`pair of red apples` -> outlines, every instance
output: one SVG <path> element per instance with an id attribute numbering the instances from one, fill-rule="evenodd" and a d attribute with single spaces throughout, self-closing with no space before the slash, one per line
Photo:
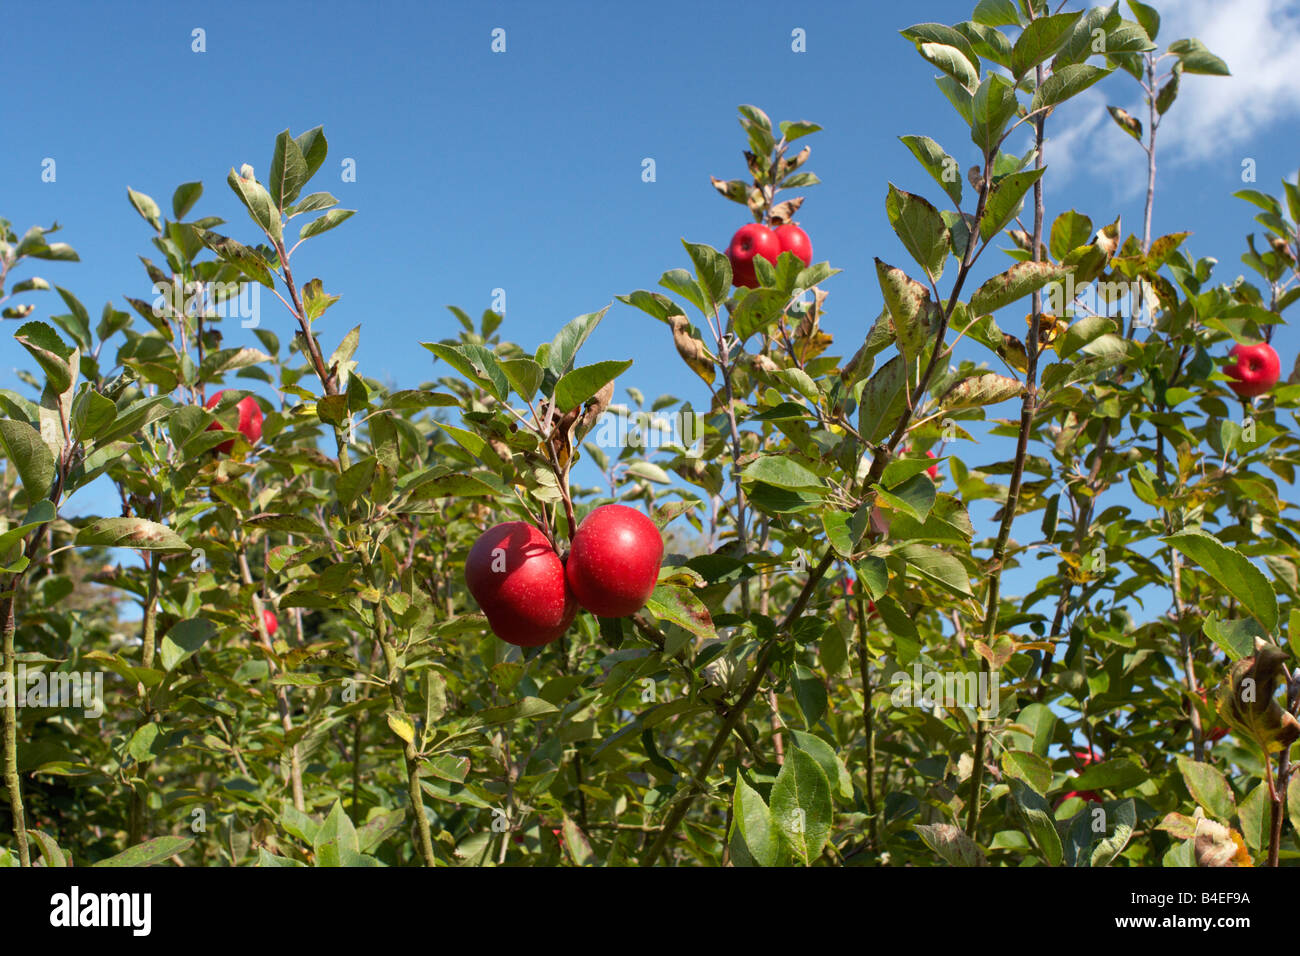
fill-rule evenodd
<path id="1" fill-rule="evenodd" d="M 664 551 L 663 540 L 656 525 L 642 513 L 625 505 L 611 504 L 596 508 L 579 525 L 567 557 L 560 556 L 540 529 L 519 520 L 489 527 L 475 542 L 467 558 L 465 576 L 468 588 L 482 609 L 494 634 L 505 642 L 523 647 L 541 646 L 559 639 L 572 623 L 580 607 L 600 617 L 626 617 L 641 609 L 655 588 Z"/>
<path id="2" fill-rule="evenodd" d="M 732 237 L 727 253 L 731 265 L 734 285 L 738 287 L 756 288 L 759 284 L 754 264 L 755 256 L 761 256 L 774 265 L 782 252 L 792 252 L 806 267 L 812 262 L 812 244 L 806 233 L 798 226 L 792 223 L 780 225 L 774 229 L 760 223 L 752 223 L 741 227 Z"/>

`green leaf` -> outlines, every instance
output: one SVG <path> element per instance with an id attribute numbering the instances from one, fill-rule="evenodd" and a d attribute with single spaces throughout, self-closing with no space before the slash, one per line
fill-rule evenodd
<path id="1" fill-rule="evenodd" d="M 1198 39 L 1185 39 L 1169 44 L 1168 51 L 1178 56 L 1185 72 L 1193 74 L 1223 76 L 1232 75 L 1226 63 L 1207 49 Z"/>
<path id="2" fill-rule="evenodd" d="M 326 157 L 328 146 L 321 126 L 317 126 L 299 135 L 295 140 L 300 153 L 304 158 L 306 165 L 306 171 L 304 177 L 304 183 L 312 178 L 318 170 Z"/>
<path id="3" fill-rule="evenodd" d="M 918 48 L 921 56 L 963 87 L 973 90 L 979 83 L 979 73 L 972 61 L 959 49 L 951 45 L 936 43 L 921 43 Z"/>
<path id="4" fill-rule="evenodd" d="M 566 848 L 575 864 L 579 866 L 591 866 L 599 864 L 587 837 L 567 813 L 563 815 L 562 826 L 562 832 Z"/>
<path id="5" fill-rule="evenodd" d="M 705 244 L 692 243 L 682 240 L 684 245 L 695 267 L 699 280 L 698 285 L 708 294 L 710 304 L 716 307 L 727 299 L 732 281 L 732 272 L 729 259 L 726 255 Z"/>
<path id="6" fill-rule="evenodd" d="M 771 813 L 782 838 L 800 861 L 808 866 L 819 857 L 829 838 L 833 809 L 829 782 L 817 761 L 805 751 L 796 749 L 787 753 L 785 761 L 772 787 L 770 799 Z"/>
<path id="7" fill-rule="evenodd" d="M 936 500 L 937 494 L 934 482 L 927 476 L 918 474 L 905 481 L 886 490 L 882 487 L 877 489 L 878 501 L 887 504 L 892 508 L 903 512 L 919 523 L 924 523 Z"/>
<path id="8" fill-rule="evenodd" d="M 771 455 L 758 458 L 745 467 L 741 473 L 742 480 L 761 481 L 774 486 L 793 489 L 824 490 L 824 484 L 819 477 L 792 459 L 782 456 Z"/>
<path id="9" fill-rule="evenodd" d="M 1020 27 L 1020 18 L 1014 0 L 978 0 L 971 17 L 975 22 L 988 27 L 1009 26 Z"/>
<path id="10" fill-rule="evenodd" d="M 1049 866 L 1059 866 L 1063 857 L 1063 851 L 1060 839 L 1051 810 L 1043 796 L 1033 791 L 1020 780 L 1013 780 L 1010 786 L 1015 805 L 1024 823 L 1024 829 Z"/>
<path id="11" fill-rule="evenodd" d="M 1269 634 L 1275 633 L 1278 625 L 1278 609 L 1276 595 L 1266 576 L 1240 552 L 1223 544 L 1211 535 L 1200 531 L 1184 531 L 1161 539 L 1177 549 L 1199 565 L 1217 586 L 1227 590 L 1245 609 L 1256 617 Z"/>
<path id="12" fill-rule="evenodd" d="M 29 502 L 33 503 L 49 497 L 56 472 L 56 464 L 52 453 L 37 431 L 25 422 L 4 419 L 0 421 L 0 449 L 16 470 Z"/>
<path id="13" fill-rule="evenodd" d="M 181 621 L 172 626 L 163 637 L 160 649 L 161 662 L 164 670 L 171 671 L 181 662 L 194 653 L 216 634 L 216 627 L 208 620 L 201 618 L 193 618 Z"/>
<path id="14" fill-rule="evenodd" d="M 119 854 L 92 864 L 96 867 L 147 867 L 163 862 L 173 856 L 185 852 L 193 845 L 194 839 L 174 836 L 161 836 L 136 845 Z"/>
<path id="15" fill-rule="evenodd" d="M 1140 785 L 1149 778 L 1148 772 L 1139 765 L 1128 759 L 1116 759 L 1090 765 L 1071 781 L 1071 790 L 1110 790 L 1118 792 Z"/>
<path id="16" fill-rule="evenodd" d="M 950 235 L 942 217 L 937 209 L 923 198 L 900 190 L 890 184 L 887 198 L 886 209 L 891 226 L 911 255 L 925 271 L 928 278 L 936 280 L 942 275 L 944 264 L 950 248 Z"/>
<path id="17" fill-rule="evenodd" d="M 128 187 L 128 198 L 134 208 L 157 232 L 162 233 L 161 214 L 159 206 L 152 198 L 145 194 L 136 191 Z"/>
<path id="18" fill-rule="evenodd" d="M 927 320 L 930 303 L 930 292 L 920 283 L 910 278 L 901 270 L 891 266 L 876 258 L 875 262 L 878 280 L 893 327 L 900 354 L 909 365 L 920 355 L 924 347 L 929 331 Z"/>
<path id="19" fill-rule="evenodd" d="M 577 351 L 600 322 L 608 310 L 608 306 L 598 312 L 578 316 L 566 324 L 554 338 L 544 362 L 539 351 L 538 360 L 545 366 L 555 381 L 573 369 Z"/>
<path id="20" fill-rule="evenodd" d="M 1268 846 L 1269 832 L 1270 802 L 1268 796 L 1268 787 L 1266 782 L 1261 782 L 1255 786 L 1238 805 L 1238 814 L 1241 834 L 1248 848 L 1257 855 Z"/>
<path id="21" fill-rule="evenodd" d="M 1136 821 L 1136 812 L 1134 800 L 1130 798 L 1117 805 L 1112 811 L 1115 819 L 1113 832 L 1110 836 L 1099 842 L 1093 850 L 1090 861 L 1092 867 L 1108 867 L 1122 851 L 1132 837 Z"/>
<path id="22" fill-rule="evenodd" d="M 513 704 L 482 710 L 472 716 L 460 727 L 458 734 L 520 719 L 527 719 L 556 712 L 558 708 L 548 702 L 536 697 L 525 697 Z"/>
<path id="23" fill-rule="evenodd" d="M 1014 89 L 1009 81 L 999 74 L 989 73 L 979 87 L 971 101 L 971 139 L 987 159 L 994 156 L 1001 141 L 1007 123 L 1016 112 L 1018 104 Z"/>
<path id="24" fill-rule="evenodd" d="M 355 210 L 341 209 L 331 209 L 323 215 L 303 225 L 299 234 L 300 240 L 310 238 L 332 229 L 355 214 Z"/>
<path id="25" fill-rule="evenodd" d="M 543 382 L 544 371 L 541 365 L 532 359 L 526 358 L 503 360 L 499 363 L 508 381 L 515 392 L 525 401 L 530 401 Z"/>
<path id="26" fill-rule="evenodd" d="M 78 532 L 74 543 L 79 546 L 124 547 L 149 551 L 190 551 L 190 546 L 171 529 L 165 525 L 145 519 L 132 518 L 104 518 L 93 521 Z"/>
<path id="27" fill-rule="evenodd" d="M 805 731 L 791 730 L 790 733 L 797 747 L 815 759 L 832 785 L 832 792 L 847 802 L 852 802 L 854 793 L 852 778 L 830 744 L 821 738 Z"/>
<path id="28" fill-rule="evenodd" d="M 70 364 L 75 350 L 67 346 L 51 327 L 41 322 L 33 321 L 23 325 L 14 334 L 14 338 L 34 357 L 45 373 L 51 390 L 57 394 L 62 394 L 70 388 L 77 371 Z"/>
<path id="29" fill-rule="evenodd" d="M 307 164 L 297 143 L 290 135 L 289 129 L 284 129 L 276 138 L 271 165 L 269 190 L 272 201 L 277 209 L 283 211 L 295 200 L 307 178 Z"/>
<path id="30" fill-rule="evenodd" d="M 934 582 L 961 596 L 972 596 L 968 574 L 963 564 L 955 556 L 921 544 L 906 544 L 894 552 L 906 560 L 909 567 L 914 568 L 921 576 Z"/>
<path id="31" fill-rule="evenodd" d="M 1035 93 L 1031 101 L 1030 111 L 1035 112 L 1045 107 L 1055 106 L 1079 94 L 1109 74 L 1110 70 L 1088 64 L 1065 65 L 1058 71 L 1052 73 Z"/>
<path id="32" fill-rule="evenodd" d="M 1158 11 L 1152 6 L 1137 0 L 1127 0 L 1129 8 L 1133 13 L 1135 18 L 1150 40 L 1154 41 L 1157 36 L 1161 20 Z"/>
<path id="33" fill-rule="evenodd" d="M 577 368 L 561 377 L 556 384 L 554 395 L 557 407 L 562 412 L 567 412 L 579 406 L 595 395 L 603 387 L 632 366 L 633 361 L 605 361 Z"/>
<path id="34" fill-rule="evenodd" d="M 906 135 L 899 137 L 921 164 L 941 186 L 956 205 L 960 206 L 962 198 L 962 177 L 957 160 L 943 150 L 936 141 L 926 136 Z"/>
<path id="35" fill-rule="evenodd" d="M 66 868 L 68 864 L 67 859 L 55 840 L 49 835 L 34 829 L 27 829 L 28 835 L 34 839 L 40 850 L 41 856 L 47 868 Z"/>
<path id="36" fill-rule="evenodd" d="M 795 664 L 792 686 L 796 701 L 804 718 L 806 727 L 811 730 L 825 714 L 828 704 L 828 697 L 824 683 L 812 671 L 800 664 Z"/>
<path id="37" fill-rule="evenodd" d="M 1049 247 L 1051 256 L 1058 260 L 1062 260 L 1074 249 L 1088 245 L 1093 234 L 1092 223 L 1088 217 L 1072 209 L 1061 214 L 1054 220 L 1050 233 Z"/>
<path id="38" fill-rule="evenodd" d="M 252 178 L 245 179 L 232 167 L 227 178 L 227 183 L 246 208 L 254 222 L 274 241 L 280 240 L 283 235 L 282 221 L 269 193 L 262 185 Z"/>
<path id="39" fill-rule="evenodd" d="M 505 400 L 509 391 L 509 382 L 495 355 L 486 347 L 475 345 L 455 346 L 442 343 L 427 343 L 421 343 L 436 356 L 446 362 L 471 381 L 481 386 L 501 401 Z"/>
<path id="40" fill-rule="evenodd" d="M 1005 176 L 994 185 L 986 201 L 986 208 L 979 224 L 979 231 L 982 238 L 987 241 L 1007 227 L 1021 211 L 1026 193 L 1047 170 L 1044 168 L 1014 173 Z"/>
<path id="41" fill-rule="evenodd" d="M 1024 76 L 1037 65 L 1043 63 L 1057 51 L 1070 35 L 1081 13 L 1073 12 L 1041 17 L 1030 22 L 1017 39 L 1013 47 L 1011 73 L 1018 79 Z"/>
<path id="42" fill-rule="evenodd" d="M 274 281 L 267 263 L 257 251 L 241 244 L 235 240 L 196 226 L 195 231 L 201 242 L 222 260 L 238 268 L 244 275 L 268 288 L 274 288 Z"/>
<path id="43" fill-rule="evenodd" d="M 183 220 L 202 195 L 203 187 L 201 182 L 189 182 L 178 186 L 172 197 L 173 215 L 176 221 Z"/>
<path id="44" fill-rule="evenodd" d="M 757 866 L 769 867 L 779 865 L 786 854 L 781 835 L 768 807 L 758 792 L 748 785 L 738 771 L 733 792 L 733 833 L 731 840 L 734 848 L 737 837 L 741 841 L 750 861 Z"/>
<path id="45" fill-rule="evenodd" d="M 900 357 L 894 357 L 878 370 L 867 383 L 860 400 L 858 428 L 864 439 L 873 442 L 880 441 L 894 430 L 906 406 L 907 398 L 907 366 Z"/>
<path id="46" fill-rule="evenodd" d="M 1176 757 L 1179 770 L 1191 796 L 1209 815 L 1223 823 L 1229 823 L 1237 811 L 1231 788 L 1223 774 L 1212 765 L 1195 761 L 1179 753 Z"/>
<path id="47" fill-rule="evenodd" d="M 362 494 L 369 498 L 369 492 L 374 480 L 377 461 L 376 456 L 368 456 L 353 464 L 340 475 L 336 481 L 336 493 L 340 504 L 345 508 L 351 506 Z"/>
<path id="48" fill-rule="evenodd" d="M 658 584 L 646 604 L 646 609 L 657 618 L 676 624 L 698 637 L 708 640 L 716 639 L 717 635 L 708 609 L 698 597 L 688 588 L 665 584 Z"/>
<path id="49" fill-rule="evenodd" d="M 1254 619 L 1230 620 L 1223 620 L 1212 611 L 1203 624 L 1203 630 L 1206 636 L 1225 653 L 1230 661 L 1236 661 L 1251 655 L 1254 651 L 1256 639 L 1269 640 L 1269 635 Z"/>
<path id="50" fill-rule="evenodd" d="M 960 381 L 942 395 L 939 403 L 943 408 L 952 409 L 967 407 L 979 407 L 996 404 L 1019 396 L 1023 390 L 1023 386 L 1017 379 L 992 373 L 981 375 L 973 375 Z"/>
<path id="51" fill-rule="evenodd" d="M 1070 273 L 1072 269 L 1043 262 L 1028 261 L 1017 263 L 1007 270 L 991 278 L 982 284 L 970 299 L 970 310 L 977 314 L 991 313 L 1028 296 L 1050 283 L 1061 280 Z"/>
<path id="52" fill-rule="evenodd" d="M 332 845 L 340 851 L 345 850 L 355 853 L 359 852 L 359 842 L 355 828 L 350 819 L 343 810 L 341 801 L 336 800 L 326 818 L 317 831 L 313 845 L 314 851 L 318 857 L 326 847 Z"/>
<path id="53" fill-rule="evenodd" d="M 1024 751 L 1006 750 L 1001 754 L 1000 762 L 1004 772 L 1007 776 L 1024 782 L 1040 795 L 1045 795 L 1051 786 L 1052 776 L 1051 764 L 1041 755 Z"/>
<path id="54" fill-rule="evenodd" d="M 937 824 L 916 824 L 913 828 L 927 846 L 951 866 L 964 867 L 976 867 L 988 865 L 983 850 L 958 827 L 947 823 Z"/>

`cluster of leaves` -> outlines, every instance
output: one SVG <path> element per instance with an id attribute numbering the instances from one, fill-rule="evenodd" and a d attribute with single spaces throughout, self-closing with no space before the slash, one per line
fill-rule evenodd
<path id="1" fill-rule="evenodd" d="M 0 603 L 6 673 L 108 673 L 102 718 L 50 706 L 6 706 L 2 863 L 72 862 L 306 865 L 989 863 L 1217 865 L 1296 855 L 1297 781 L 1289 765 L 1297 694 L 1279 703 L 1300 626 L 1300 528 L 1280 494 L 1295 481 L 1297 441 L 1282 419 L 1300 403 L 1300 384 L 1285 384 L 1248 407 L 1233 400 L 1210 357 L 1230 341 L 1266 338 L 1295 299 L 1297 194 L 1244 193 L 1275 241 L 1242 257 L 1267 284 L 1221 283 L 1179 232 L 1150 240 L 1072 209 L 1045 220 L 1043 126 L 1069 99 L 1120 69 L 1146 85 L 1152 117 L 1132 131 L 1147 150 L 1184 73 L 1221 73 L 1219 60 L 1191 39 L 1157 53 L 1158 14 L 1142 2 L 1054 14 L 1039 0 L 980 0 L 970 21 L 904 29 L 971 134 L 954 154 L 923 134 L 900 138 L 952 207 L 889 184 L 884 213 L 912 263 L 875 262 L 884 308 L 846 357 L 823 328 L 830 264 L 755 260 L 759 288 L 734 290 L 727 256 L 703 243 L 683 242 L 689 265 L 619 299 L 654 318 L 710 395 L 708 409 L 623 387 L 638 412 L 630 429 L 602 432 L 631 361 L 578 362 L 604 310 L 578 316 L 532 350 L 501 338 L 502 316 L 453 310 L 459 334 L 425 346 L 448 374 L 412 389 L 392 390 L 357 369 L 358 326 L 325 357 L 316 324 L 339 299 L 291 269 L 299 246 L 350 216 L 324 191 L 300 196 L 328 153 L 322 130 L 277 136 L 265 185 L 247 165 L 227 178 L 255 226 L 255 242 L 238 242 L 215 217 L 190 218 L 203 193 L 197 181 L 176 189 L 169 220 L 149 195 L 128 192 L 162 261 L 142 260 L 155 297 L 105 307 L 98 325 L 72 293 L 57 289 L 69 312 L 16 330 L 41 374 L 24 374 L 38 399 L 0 390 Z M 560 642 L 522 651 L 493 638 L 461 582 L 466 552 L 485 526 L 523 517 L 563 548 L 585 510 L 610 500 L 650 511 L 672 542 L 656 590 L 642 613 L 614 621 L 582 614 Z M 802 201 L 777 194 L 818 182 L 790 145 L 820 128 L 741 107 L 749 179 L 712 182 L 766 224 L 789 222 Z M 294 324 L 287 344 L 268 322 L 226 347 L 234 306 L 254 284 L 280 300 Z M 20 241 L 0 222 L 0 282 L 28 259 L 76 259 L 37 228 Z M 120 516 L 71 516 L 66 499 L 95 482 L 117 489 Z M 252 393 L 267 414 L 255 449 L 234 431 L 234 402 Z M 1002 596 L 1001 574 L 1032 557 L 1049 565 L 1030 594 Z M 1005 236 L 1010 265 L 976 285 L 977 264 Z M 90 593 L 139 602 L 140 619 L 122 619 L 113 601 L 68 599 Z M 601 488 L 573 485 L 574 466 L 587 461 L 604 477 Z M 969 510 L 978 501 L 995 505 L 992 528 L 979 529 Z M 314 213 L 292 248 L 284 238 L 291 219 Z M 1019 130 L 1034 141 L 1021 156 L 1004 148 Z M 1070 751 L 1084 745 L 1099 757 L 1081 770 Z M 1222 720 L 1231 736 L 1211 748 L 1209 729 Z M 663 418 L 672 440 L 648 440 Z M 49 289 L 29 278 L 13 294 Z M 1176 61 L 1159 86 L 1156 62 Z M 962 689 L 997 688 L 990 702 Z"/>

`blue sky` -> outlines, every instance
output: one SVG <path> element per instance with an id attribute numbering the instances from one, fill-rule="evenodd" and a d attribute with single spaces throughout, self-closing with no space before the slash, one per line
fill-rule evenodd
<path id="1" fill-rule="evenodd" d="M 453 335 L 457 324 L 443 306 L 456 303 L 477 317 L 498 287 L 506 291 L 505 335 L 532 349 L 576 314 L 600 309 L 621 293 L 654 286 L 663 270 L 689 265 L 680 238 L 723 246 L 748 216 L 713 192 L 708 176 L 742 177 L 737 104 L 752 103 L 779 118 L 819 122 L 808 167 L 820 176 L 798 217 L 813 239 L 815 256 L 845 271 L 829 281 L 825 328 L 850 355 L 881 306 L 871 258 L 910 265 L 883 214 L 888 182 L 940 199 L 939 190 L 896 138 L 905 132 L 932 136 L 968 166 L 976 157 L 927 65 L 897 32 L 915 22 L 963 20 L 971 2 L 777 4 L 755 0 L 746 4 L 468 3 L 295 4 L 53 3 L 18 5 L 6 13 L 2 48 L 12 89 L 0 111 L 7 146 L 0 154 L 0 212 L 17 230 L 58 220 L 83 262 L 43 266 L 38 273 L 74 291 L 96 316 L 105 301 L 150 296 L 138 255 L 152 255 L 151 231 L 125 200 L 128 185 L 168 206 L 175 185 L 199 178 L 207 189 L 193 215 L 221 215 L 234 237 L 251 241 L 254 229 L 223 180 L 245 161 L 264 179 L 275 133 L 324 125 L 331 154 L 310 188 L 330 191 L 357 216 L 304 246 L 293 260 L 300 281 L 317 275 L 340 300 L 318 327 L 328 350 L 354 324 L 363 326 L 359 358 L 363 372 L 410 388 L 436 373 L 419 342 Z M 1300 61 L 1300 6 L 1292 0 L 1168 2 L 1159 43 L 1194 34 L 1230 63 L 1232 79 L 1189 77 L 1164 126 L 1154 234 L 1191 229 L 1190 251 L 1218 257 L 1224 282 L 1237 276 L 1253 209 L 1234 198 L 1244 159 L 1254 159 L 1260 189 L 1274 193 L 1300 162 L 1294 64 Z M 1075 207 L 1100 225 L 1122 215 L 1126 231 L 1140 230 L 1144 157 L 1104 113 L 1107 103 L 1138 111 L 1138 91 L 1129 77 L 1118 74 L 1051 118 L 1047 202 L 1049 218 Z M 619 383 L 704 403 L 704 387 L 680 365 L 664 326 L 617 302 L 582 354 L 584 361 L 634 357 L 636 365 Z M 18 387 L 12 368 L 26 359 L 8 334 L 0 337 L 0 387 Z M 957 450 L 972 466 L 1008 457 L 992 440 Z M 288 339 L 290 317 L 265 296 L 263 323 Z M 1300 342 L 1284 327 L 1274 341 L 1288 370 Z M 251 332 L 227 325 L 226 344 L 256 344 Z M 56 297 L 37 297 L 37 319 L 62 310 Z M 977 281 L 1010 263 L 990 250 Z M 490 51 L 493 28 L 506 30 L 506 53 Z M 356 182 L 339 181 L 343 159 L 355 160 Z M 795 28 L 806 31 L 807 53 L 790 51 Z M 191 52 L 195 28 L 206 30 L 206 53 Z M 1030 587 L 1038 569 L 1009 583 L 1013 593 Z M 58 163 L 55 183 L 40 179 L 47 157 Z M 656 181 L 642 182 L 642 160 L 655 160 Z"/>

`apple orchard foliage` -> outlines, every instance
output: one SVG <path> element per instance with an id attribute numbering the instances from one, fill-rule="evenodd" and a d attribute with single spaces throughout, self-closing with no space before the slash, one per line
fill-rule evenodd
<path id="1" fill-rule="evenodd" d="M 1094 83 L 1119 100 L 1141 82 L 1151 91 L 1149 114 L 1111 113 L 1144 150 L 1183 82 L 1231 83 L 1221 62 L 1195 39 L 1157 48 L 1158 13 L 1141 2 L 1052 14 L 1040 3 L 981 0 L 969 22 L 904 29 L 947 99 L 971 134 L 941 146 L 918 120 L 881 199 L 907 258 L 875 262 L 884 308 L 864 323 L 861 303 L 846 309 L 837 341 L 821 327 L 837 269 L 788 254 L 750 259 L 757 285 L 737 288 L 728 256 L 704 242 L 665 248 L 660 288 L 619 295 L 709 389 L 707 408 L 666 396 L 651 403 L 656 415 L 700 415 L 699 446 L 600 447 L 600 412 L 645 408 L 632 361 L 584 361 L 581 348 L 605 310 L 560 325 L 542 345 L 515 343 L 500 316 L 456 310 L 458 336 L 430 343 L 438 380 L 394 392 L 364 374 L 326 281 L 307 277 L 313 243 L 352 214 L 307 185 L 328 154 L 323 131 L 279 135 L 265 179 L 246 166 L 227 177 L 252 219 L 240 227 L 200 214 L 201 184 L 177 188 L 168 217 L 150 196 L 128 193 L 151 232 L 145 282 L 95 320 L 70 290 L 54 289 L 67 311 L 37 320 L 27 297 L 50 290 L 28 267 L 77 255 L 40 227 L 0 244 L 14 337 L 31 357 L 25 392 L 0 391 L 0 576 L 6 672 L 107 673 L 102 718 L 65 707 L 6 707 L 0 863 L 184 862 L 188 865 L 937 864 L 1166 866 L 1295 859 L 1300 801 L 1288 754 L 1298 728 L 1284 697 L 1300 615 L 1300 525 L 1283 495 L 1296 481 L 1298 384 L 1283 382 L 1244 405 L 1218 368 L 1234 342 L 1264 341 L 1296 298 L 1298 191 L 1243 191 L 1266 235 L 1243 256 L 1251 281 L 1193 253 L 1187 234 L 1136 235 L 1107 208 L 1053 213 L 1053 177 L 1034 147 Z M 566 553 L 575 521 L 612 500 L 652 515 L 668 543 L 657 586 L 641 611 L 615 619 L 579 613 L 560 639 L 521 649 L 495 638 L 465 586 L 467 554 L 485 528 L 526 521 Z M 744 106 L 745 176 L 713 183 L 757 225 L 794 223 L 810 172 L 807 122 L 777 123 Z M 251 332 L 217 307 L 239 283 L 261 283 L 264 318 Z M 72 493 L 104 478 L 120 492 L 121 513 L 94 517 L 64 506 Z M 1096 281 L 1136 285 L 1151 322 L 1085 292 Z M 937 700 L 898 694 L 897 673 L 947 681 Z M 1042 575 L 1029 594 L 1007 594 L 1000 574 L 1018 566 Z M 246 395 L 262 414 L 260 441 L 235 431 Z M 998 690 L 989 713 L 955 690 L 980 681 Z M 603 475 L 599 488 L 578 484 L 580 458 Z M 1080 298 L 1050 306 L 1067 280 Z M 142 612 L 120 617 L 107 595 Z M 176 308 L 198 284 L 198 308 Z"/>

